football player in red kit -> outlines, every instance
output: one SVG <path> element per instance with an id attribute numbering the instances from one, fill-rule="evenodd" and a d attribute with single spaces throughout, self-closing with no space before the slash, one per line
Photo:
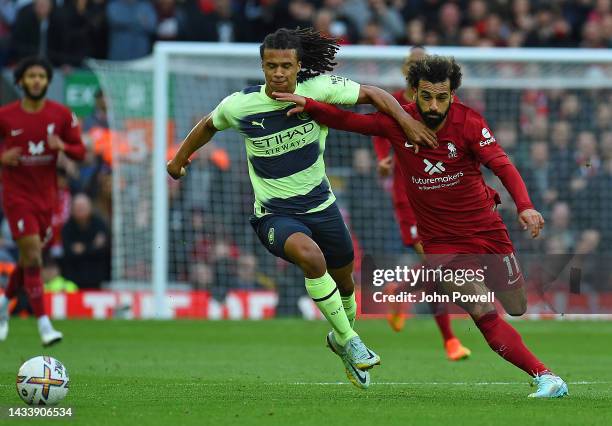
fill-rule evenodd
<path id="1" fill-rule="evenodd" d="M 416 217 L 410 203 L 401 171 L 391 154 L 391 142 L 384 137 L 374 136 L 373 142 L 378 161 L 378 172 L 383 177 L 392 175 L 393 182 L 392 189 L 392 198 L 395 216 L 400 228 L 400 233 L 404 246 L 413 248 L 414 252 L 421 256 L 423 255 L 423 247 L 418 232 Z M 442 336 L 445 351 L 448 359 L 452 361 L 456 361 L 468 358 L 471 354 L 471 350 L 464 346 L 455 335 L 452 329 L 450 317 L 445 304 L 430 301 L 429 305 L 435 321 Z M 405 322 L 405 316 L 402 310 L 402 304 L 392 303 L 387 319 L 392 329 L 399 332 L 403 329 Z M 402 65 L 402 74 L 406 77 L 411 64 L 425 57 L 425 49 L 420 46 L 415 46 L 410 49 L 410 53 L 405 59 Z M 393 95 L 402 106 L 415 101 L 415 91 L 408 83 L 405 88 L 394 92 Z M 401 286 L 397 285 L 389 288 L 387 293 L 395 293 L 402 290 Z"/>
<path id="2" fill-rule="evenodd" d="M 23 98 L 0 108 L 0 159 L 3 209 L 19 251 L 18 264 L 10 276 L 4 294 L 0 296 L 0 341 L 5 340 L 8 334 L 8 301 L 16 295 L 20 287 L 24 288 L 34 314 L 38 321 L 38 328 L 44 347 L 62 340 L 62 333 L 54 329 L 45 311 L 43 299 L 43 283 L 41 278 L 42 252 L 51 235 L 51 218 L 57 199 L 57 159 L 60 152 L 75 160 L 82 160 L 85 155 L 85 148 L 82 142 L 78 119 L 67 107 L 47 99 L 46 94 L 53 72 L 51 65 L 45 59 L 30 57 L 20 62 L 14 70 L 15 83 L 23 90 Z"/>
<path id="3" fill-rule="evenodd" d="M 505 225 L 496 209 L 499 197 L 484 181 L 480 168 L 481 164 L 491 169 L 502 182 L 515 202 L 519 222 L 535 239 L 545 224 L 541 214 L 534 209 L 521 176 L 497 142 L 484 118 L 477 112 L 455 100 L 453 96 L 461 83 L 461 69 L 454 59 L 438 56 L 428 56 L 410 66 L 408 82 L 416 91 L 416 103 L 403 106 L 405 110 L 436 133 L 439 144 L 436 148 L 420 148 L 407 141 L 401 129 L 394 120 L 382 113 L 357 114 L 293 94 L 272 94 L 280 101 L 294 102 L 297 106 L 287 113 L 305 112 L 321 124 L 337 129 L 385 137 L 391 141 L 417 221 L 426 258 L 447 259 L 440 265 L 451 272 L 465 265 L 465 260 L 458 264 L 455 259 L 486 259 L 484 277 L 460 283 L 448 279 L 437 283 L 439 289 L 452 297 L 456 303 L 468 312 L 491 348 L 506 360 L 533 377 L 538 390 L 529 397 L 548 398 L 562 397 L 568 394 L 567 384 L 529 351 L 518 332 L 497 313 L 488 289 L 495 290 L 494 295 L 510 315 L 521 315 L 527 310 L 523 276 Z M 455 294 L 476 297 L 455 298 Z"/>

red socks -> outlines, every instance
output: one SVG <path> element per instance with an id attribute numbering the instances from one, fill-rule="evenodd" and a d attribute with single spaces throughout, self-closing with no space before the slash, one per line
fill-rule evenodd
<path id="1" fill-rule="evenodd" d="M 456 338 L 452 330 L 450 320 L 450 316 L 447 311 L 447 307 L 446 304 L 441 304 L 437 302 L 430 302 L 429 305 L 430 309 L 445 342 L 451 339 Z M 429 285 L 426 290 L 426 293 L 431 294 L 435 293 L 435 286 Z"/>
<path id="2" fill-rule="evenodd" d="M 524 344 L 520 335 L 514 328 L 500 317 L 497 312 L 493 311 L 486 314 L 479 319 L 474 321 L 482 333 L 491 348 L 506 360 L 529 374 L 533 376 L 549 371 L 544 364 L 533 355 Z"/>
<path id="3" fill-rule="evenodd" d="M 4 293 L 7 299 L 11 299 L 16 296 L 19 290 L 23 285 L 23 270 L 20 266 L 16 266 L 13 270 L 9 277 L 8 283 Z"/>
<path id="4" fill-rule="evenodd" d="M 41 267 L 28 267 L 23 269 L 23 282 L 33 313 L 37 318 L 45 314 L 43 294 L 44 292 L 43 283 L 41 277 Z"/>
<path id="5" fill-rule="evenodd" d="M 456 338 L 451 328 L 450 319 L 450 315 L 447 313 L 437 313 L 439 314 L 434 314 L 434 318 L 445 342 L 451 339 Z"/>

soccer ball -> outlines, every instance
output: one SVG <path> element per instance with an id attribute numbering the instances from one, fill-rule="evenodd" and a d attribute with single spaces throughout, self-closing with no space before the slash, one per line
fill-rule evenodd
<path id="1" fill-rule="evenodd" d="M 37 356 L 26 361 L 19 369 L 16 382 L 17 391 L 22 400 L 29 405 L 56 405 L 65 397 L 68 391 L 69 379 L 68 372 L 62 363 L 52 357 L 46 356 Z"/>

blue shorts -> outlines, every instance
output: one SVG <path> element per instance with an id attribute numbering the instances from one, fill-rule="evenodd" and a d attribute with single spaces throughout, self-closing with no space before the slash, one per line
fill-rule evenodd
<path id="1" fill-rule="evenodd" d="M 263 245 L 273 254 L 290 262 L 284 252 L 284 245 L 289 236 L 298 232 L 304 233 L 315 241 L 324 255 L 328 268 L 335 269 L 348 265 L 354 258 L 353 246 L 350 234 L 345 224 L 337 205 L 334 203 L 322 211 L 314 213 L 298 215 L 268 214 L 258 218 L 252 215 L 250 222 Z"/>

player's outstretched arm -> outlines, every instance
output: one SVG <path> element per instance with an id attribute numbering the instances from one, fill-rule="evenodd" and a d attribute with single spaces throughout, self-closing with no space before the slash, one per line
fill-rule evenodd
<path id="1" fill-rule="evenodd" d="M 190 163 L 189 159 L 193 153 L 210 141 L 217 131 L 213 124 L 212 115 L 210 114 L 201 119 L 189 133 L 180 146 L 174 157 L 167 163 L 167 173 L 174 179 L 179 179 L 186 174 L 186 166 Z"/>
<path id="2" fill-rule="evenodd" d="M 544 225 L 544 220 L 542 216 L 533 206 L 528 194 L 526 186 L 519 172 L 516 168 L 506 156 L 500 156 L 493 159 L 486 164 L 498 177 L 513 199 L 517 208 L 518 218 L 519 222 L 524 230 L 529 230 L 532 238 L 536 238 L 539 234 Z"/>
<path id="3" fill-rule="evenodd" d="M 361 85 L 357 103 L 368 103 L 373 105 L 380 111 L 394 118 L 398 123 L 409 140 L 418 145 L 434 148 L 438 146 L 437 140 L 435 132 L 428 128 L 422 123 L 414 118 L 404 110 L 397 100 L 390 94 L 386 91 L 375 86 Z"/>
<path id="4" fill-rule="evenodd" d="M 316 101 L 315 100 L 291 93 L 280 93 L 274 92 L 273 95 L 277 101 L 291 102 L 295 103 L 296 107 L 289 111 L 288 116 L 300 112 L 306 112 L 316 121 L 321 124 L 331 128 L 364 134 L 364 135 L 379 136 L 390 138 L 394 136 L 399 126 L 392 118 L 382 113 L 368 114 L 360 114 L 338 108 L 336 106 Z"/>

